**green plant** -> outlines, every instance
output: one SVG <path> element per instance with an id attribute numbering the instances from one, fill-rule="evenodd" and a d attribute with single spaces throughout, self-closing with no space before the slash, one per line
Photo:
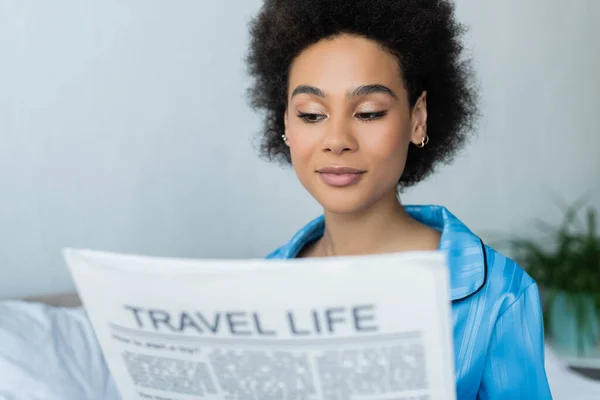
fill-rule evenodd
<path id="1" fill-rule="evenodd" d="M 544 303 L 544 322 L 546 327 L 550 326 L 551 309 L 557 294 L 568 294 L 570 306 L 575 310 L 577 329 L 581 332 L 588 330 L 590 300 L 595 303 L 596 313 L 600 318 L 600 237 L 597 232 L 598 224 L 596 211 L 592 208 L 583 209 L 581 200 L 570 206 L 564 206 L 564 220 L 559 226 L 555 227 L 543 221 L 533 221 L 542 234 L 536 239 L 524 237 L 514 237 L 508 241 L 513 257 L 517 263 L 525 269 L 539 285 L 543 293 Z"/>
<path id="2" fill-rule="evenodd" d="M 597 218 L 596 211 L 592 208 L 587 209 L 584 225 L 578 216 L 580 205 L 576 204 L 565 209 L 565 218 L 560 226 L 554 227 L 540 220 L 534 222 L 543 235 L 537 239 L 518 237 L 509 240 L 513 256 L 518 263 L 543 287 L 554 288 L 573 293 L 600 293 L 600 237 L 597 232 Z"/>

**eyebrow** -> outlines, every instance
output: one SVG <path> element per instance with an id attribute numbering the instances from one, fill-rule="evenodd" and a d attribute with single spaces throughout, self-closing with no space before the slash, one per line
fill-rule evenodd
<path id="1" fill-rule="evenodd" d="M 372 94 L 384 94 L 396 99 L 399 97 L 389 88 L 383 85 L 377 84 L 371 84 L 369 85 L 362 85 L 355 88 L 347 93 L 347 98 L 355 97 L 364 96 Z M 308 85 L 300 85 L 294 89 L 291 96 L 292 98 L 297 95 L 302 94 L 308 94 L 317 96 L 323 98 L 327 97 L 326 93 L 320 89 L 316 87 Z"/>

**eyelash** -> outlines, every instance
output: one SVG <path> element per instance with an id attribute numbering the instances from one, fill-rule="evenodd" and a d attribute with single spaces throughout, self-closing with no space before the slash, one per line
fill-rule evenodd
<path id="1" fill-rule="evenodd" d="M 313 124 L 321 121 L 324 116 L 320 114 L 310 113 L 299 113 L 297 116 L 304 122 L 308 124 Z M 358 118 L 364 122 L 368 122 L 376 120 L 382 118 L 387 115 L 387 111 L 380 111 L 378 112 L 368 112 L 355 114 L 355 116 L 363 116 L 367 115 L 372 117 L 362 118 Z M 311 120 L 308 118 L 319 118 L 316 120 Z"/>

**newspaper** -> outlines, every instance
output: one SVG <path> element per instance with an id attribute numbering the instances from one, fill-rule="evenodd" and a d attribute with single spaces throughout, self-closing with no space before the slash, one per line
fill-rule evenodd
<path id="1" fill-rule="evenodd" d="M 428 252 L 351 257 L 318 258 L 298 260 L 192 260 L 144 257 L 65 248 L 64 255 L 122 399 L 185 400 L 192 399 L 277 400 L 454 400 L 455 392 L 450 299 L 446 258 L 441 252 Z"/>

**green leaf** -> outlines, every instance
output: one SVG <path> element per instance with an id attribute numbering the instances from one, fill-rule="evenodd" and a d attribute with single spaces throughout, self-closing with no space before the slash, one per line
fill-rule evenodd
<path id="1" fill-rule="evenodd" d="M 564 211 L 563 220 L 557 227 L 541 219 L 534 220 L 533 224 L 540 233 L 532 237 L 514 236 L 502 241 L 511 252 L 511 257 L 533 277 L 540 285 L 569 293 L 577 293 L 600 294 L 600 238 L 598 234 L 597 212 L 591 208 L 585 210 L 585 219 L 578 219 L 588 196 L 585 196 L 568 206 L 561 198 L 556 200 Z"/>

